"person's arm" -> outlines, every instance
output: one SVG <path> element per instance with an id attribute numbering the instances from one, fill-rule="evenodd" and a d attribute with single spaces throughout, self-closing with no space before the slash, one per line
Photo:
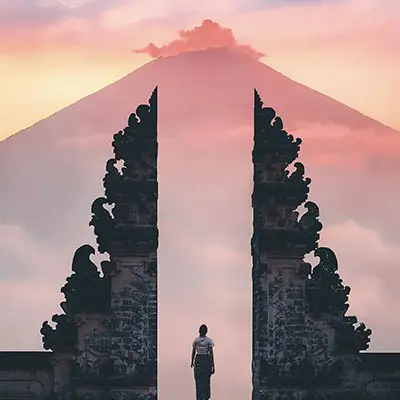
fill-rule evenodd
<path id="1" fill-rule="evenodd" d="M 196 349 L 195 342 L 193 342 L 192 350 L 191 359 L 191 367 L 193 367 L 195 355 L 196 353 Z"/>
<path id="2" fill-rule="evenodd" d="M 216 373 L 215 372 L 215 368 L 214 357 L 213 346 L 214 346 L 213 343 L 210 347 L 210 351 L 209 355 L 210 354 L 212 369 L 212 374 Z"/>

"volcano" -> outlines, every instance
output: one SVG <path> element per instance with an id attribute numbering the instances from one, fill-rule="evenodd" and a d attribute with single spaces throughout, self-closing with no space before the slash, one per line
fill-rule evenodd
<path id="1" fill-rule="evenodd" d="M 3 318 L 1 340 L 3 349 L 29 350 L 41 348 L 39 331 L 42 321 L 58 311 L 59 291 L 70 271 L 73 251 L 84 243 L 94 244 L 94 237 L 88 225 L 92 200 L 103 194 L 102 181 L 106 160 L 112 156 L 111 143 L 113 134 L 125 127 L 129 116 L 140 103 L 146 102 L 154 87 L 159 87 L 159 115 L 160 325 L 160 354 L 161 392 L 167 393 L 171 376 L 190 374 L 185 368 L 192 338 L 200 321 L 207 321 L 218 347 L 219 367 L 215 392 L 225 398 L 244 398 L 250 389 L 251 331 L 251 262 L 250 258 L 252 167 L 251 161 L 253 113 L 253 88 L 257 88 L 267 106 L 272 106 L 283 120 L 285 129 L 304 139 L 300 155 L 312 180 L 310 199 L 320 205 L 322 223 L 329 234 L 321 237 L 338 255 L 342 277 L 353 289 L 352 301 L 354 312 L 373 329 L 371 349 L 392 350 L 397 341 L 398 321 L 382 317 L 381 309 L 396 311 L 400 304 L 397 294 L 395 263 L 400 252 L 400 239 L 394 214 L 400 195 L 400 189 L 393 181 L 400 171 L 400 133 L 316 91 L 297 83 L 258 61 L 233 51 L 222 49 L 210 49 L 154 60 L 116 82 L 1 142 L 0 147 L 0 184 L 1 314 Z M 236 343 L 244 343 L 242 352 L 232 359 Z M 218 389 L 218 380 L 232 382 L 229 389 Z M 189 376 L 186 390 L 191 391 L 192 383 Z M 374 293 L 376 289 L 372 304 L 366 297 Z M 171 340 L 179 346 L 169 346 Z"/>

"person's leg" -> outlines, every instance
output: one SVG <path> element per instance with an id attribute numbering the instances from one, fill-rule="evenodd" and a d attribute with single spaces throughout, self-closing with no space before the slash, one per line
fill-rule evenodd
<path id="1" fill-rule="evenodd" d="M 200 383 L 199 370 L 199 366 L 197 360 L 195 361 L 194 370 L 195 387 L 196 393 L 196 400 L 201 400 L 200 393 Z"/>
<path id="2" fill-rule="evenodd" d="M 211 397 L 211 373 L 207 378 L 205 382 L 205 396 L 206 400 L 209 400 Z"/>
<path id="3" fill-rule="evenodd" d="M 202 398 L 201 387 L 201 383 L 199 379 L 195 379 L 196 398 L 196 400 L 203 400 Z"/>
<path id="4" fill-rule="evenodd" d="M 212 367 L 212 362 L 211 358 L 209 358 L 208 362 L 207 377 L 207 381 L 206 379 L 207 385 L 207 400 L 211 399 L 211 385 Z"/>
<path id="5" fill-rule="evenodd" d="M 196 386 L 196 400 L 208 400 L 209 398 L 207 388 L 207 377 L 204 372 L 204 371 L 200 369 L 196 374 L 195 376 Z"/>
<path id="6" fill-rule="evenodd" d="M 204 398 L 205 395 L 204 390 L 204 358 L 202 357 L 197 356 L 195 360 L 194 370 L 194 374 L 196 387 L 196 400 L 209 400 Z"/>
<path id="7" fill-rule="evenodd" d="M 209 393 L 208 386 L 207 377 L 203 376 L 201 380 L 200 381 L 199 387 L 200 391 L 200 400 L 209 400 Z"/>

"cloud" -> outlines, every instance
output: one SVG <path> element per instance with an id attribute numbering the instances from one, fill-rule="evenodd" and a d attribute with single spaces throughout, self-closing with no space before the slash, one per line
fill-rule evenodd
<path id="1" fill-rule="evenodd" d="M 395 167 L 397 170 L 400 166 L 400 132 L 381 129 L 378 131 L 372 127 L 361 129 L 350 128 L 344 125 L 340 125 L 338 120 L 338 123 L 308 123 L 296 130 L 290 131 L 294 136 L 302 138 L 303 141 L 301 155 L 309 161 L 319 166 L 340 168 L 344 170 L 363 171 L 374 169 L 378 169 L 383 170 Z"/>
<path id="2" fill-rule="evenodd" d="M 229 16 L 230 24 L 238 37 L 252 38 L 252 44 L 262 49 L 268 44 L 269 52 L 330 50 L 340 47 L 350 49 L 354 52 L 359 53 L 365 51 L 372 52 L 399 53 L 400 15 L 400 3 L 391 1 L 369 0 L 349 0 L 345 1 L 311 1 L 281 2 L 282 7 L 258 7 L 254 10 Z"/>
<path id="3" fill-rule="evenodd" d="M 264 54 L 253 49 L 251 45 L 239 45 L 231 29 L 222 27 L 217 23 L 211 20 L 207 19 L 202 21 L 201 25 L 189 30 L 183 30 L 179 31 L 179 39 L 174 40 L 167 44 L 159 47 L 151 43 L 144 48 L 132 50 L 135 53 L 146 53 L 153 58 L 173 56 L 184 52 L 197 51 L 213 48 L 229 48 L 248 55 L 253 58 L 258 59 L 264 56 Z"/>
<path id="4" fill-rule="evenodd" d="M 374 351 L 398 351 L 398 341 L 396 337 L 387 333 L 400 330 L 400 321 L 395 318 L 387 317 L 391 315 L 397 315 L 400 304 L 400 298 L 398 294 L 398 275 L 400 255 L 400 244 L 390 244 L 374 230 L 361 225 L 352 220 L 347 220 L 340 224 L 333 224 L 322 230 L 320 245 L 332 248 L 338 257 L 339 267 L 339 272 L 346 285 L 350 285 L 352 289 L 350 297 L 350 307 L 348 315 L 356 315 L 359 320 L 367 324 L 373 331 L 371 342 Z"/>
<path id="5" fill-rule="evenodd" d="M 42 350 L 41 341 L 41 336 L 39 332 L 42 322 L 61 310 L 58 306 L 62 297 L 60 293 L 60 283 L 64 281 L 65 270 L 58 267 L 63 264 L 67 267 L 72 257 L 64 257 L 55 249 L 47 243 L 43 243 L 22 226 L 0 224 L 0 313 L 2 319 L 0 339 L 1 345 L 1 350 Z"/>
<path id="6" fill-rule="evenodd" d="M 52 267 L 57 264 L 58 258 L 55 253 L 47 248 L 47 244 L 41 242 L 31 234 L 23 227 L 15 225 L 6 225 L 2 224 L 0 227 L 0 249 L 1 253 L 0 260 L 1 264 L 8 265 L 7 259 L 13 259 L 12 267 L 0 268 L 0 280 L 6 274 L 7 279 L 17 280 L 24 279 L 31 279 L 39 270 L 43 273 L 51 274 L 54 270 L 52 272 Z M 24 268 L 30 264 L 36 266 L 36 271 L 31 269 L 27 270 Z"/>
<path id="7" fill-rule="evenodd" d="M 95 16 L 105 10 L 120 5 L 125 0 L 13 0 L 12 2 L 7 0 L 0 0 L 0 24 L 1 30 L 7 29 L 11 29 L 16 31 L 23 26 L 30 26 L 45 25 L 72 18 L 89 18 Z"/>
<path id="8" fill-rule="evenodd" d="M 42 350 L 40 330 L 43 320 L 50 320 L 53 314 L 62 312 L 58 305 L 62 298 L 59 292 L 59 286 L 55 280 L 50 281 L 41 275 L 39 279 L 19 281 L 0 281 L 0 314 L 2 319 L 0 340 L 1 338 L 1 351 L 23 351 Z"/>
<path id="9" fill-rule="evenodd" d="M 65 148 L 74 149 L 78 148 L 83 149 L 88 149 L 94 146 L 104 149 L 105 145 L 109 139 L 109 135 L 103 134 L 105 135 L 84 135 L 85 130 L 82 129 L 83 133 L 82 136 L 72 138 L 67 136 L 61 138 L 55 145 L 59 148 Z"/>

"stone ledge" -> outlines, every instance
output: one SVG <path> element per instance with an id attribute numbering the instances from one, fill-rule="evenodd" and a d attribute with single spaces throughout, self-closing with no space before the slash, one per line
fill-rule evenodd
<path id="1" fill-rule="evenodd" d="M 360 353 L 359 357 L 361 362 L 357 367 L 358 370 L 379 373 L 395 373 L 397 372 L 400 376 L 400 352 L 386 353 L 379 353 L 367 352 L 365 353 Z"/>
<path id="2" fill-rule="evenodd" d="M 0 354 L 0 370 L 4 371 L 21 370 L 27 371 L 28 370 L 36 371 L 37 370 L 53 370 L 53 366 L 51 364 L 51 359 L 54 355 L 54 352 L 40 351 L 2 351 Z"/>

